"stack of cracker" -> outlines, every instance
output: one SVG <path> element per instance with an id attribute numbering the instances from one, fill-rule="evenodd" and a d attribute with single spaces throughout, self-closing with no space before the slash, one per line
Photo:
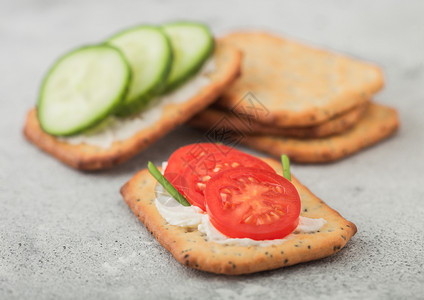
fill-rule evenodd
<path id="1" fill-rule="evenodd" d="M 293 161 L 311 163 L 332 161 L 343 158 L 375 143 L 391 135 L 399 126 L 398 114 L 394 109 L 372 102 L 372 96 L 383 87 L 384 80 L 381 70 L 376 66 L 334 53 L 314 48 L 263 32 L 241 32 L 231 34 L 223 38 L 223 42 L 238 48 L 243 52 L 242 75 L 229 86 L 214 105 L 199 113 L 190 121 L 191 125 L 213 131 L 219 131 L 223 135 L 230 134 L 232 138 L 253 148 L 277 156 L 287 153 Z"/>

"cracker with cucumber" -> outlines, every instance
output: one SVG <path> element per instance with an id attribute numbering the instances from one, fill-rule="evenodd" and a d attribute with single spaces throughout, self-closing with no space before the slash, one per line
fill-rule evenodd
<path id="1" fill-rule="evenodd" d="M 213 38 L 208 28 L 204 24 L 185 22 L 176 22 L 159 26 L 143 25 L 128 29 L 113 36 L 102 44 L 82 47 L 68 53 L 60 58 L 49 71 L 41 86 L 37 107 L 29 111 L 24 128 L 24 133 L 27 139 L 46 152 L 72 167 L 83 170 L 94 170 L 108 168 L 128 160 L 180 124 L 213 102 L 239 74 L 241 61 L 240 51 Z"/>
<path id="2" fill-rule="evenodd" d="M 234 275 L 245 274 L 274 269 L 318 259 L 331 255 L 341 250 L 356 232 L 356 226 L 342 217 L 339 213 L 329 207 L 291 175 L 288 168 L 287 157 L 283 156 L 283 165 L 272 159 L 261 160 L 234 149 L 228 151 L 226 146 L 201 144 L 186 146 L 174 152 L 161 170 L 164 175 L 149 162 L 148 168 L 140 171 L 120 189 L 125 201 L 135 215 L 161 244 L 184 266 L 204 271 L 222 274 Z M 186 176 L 186 173 L 195 174 L 192 169 L 205 171 L 205 165 L 209 175 Z M 202 193 L 195 186 L 205 186 Z M 195 166 L 202 166 L 199 170 Z"/>

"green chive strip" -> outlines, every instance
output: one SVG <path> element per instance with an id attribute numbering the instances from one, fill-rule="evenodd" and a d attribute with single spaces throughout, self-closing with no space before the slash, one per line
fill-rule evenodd
<path id="1" fill-rule="evenodd" d="M 281 160 L 283 171 L 283 175 L 287 180 L 291 181 L 290 165 L 290 161 L 288 156 L 284 154 L 281 156 Z"/>
<path id="2" fill-rule="evenodd" d="M 191 205 L 179 191 L 165 178 L 155 166 L 152 162 L 148 161 L 148 169 L 151 174 L 164 188 L 167 192 L 181 204 L 184 206 L 191 206 Z"/>

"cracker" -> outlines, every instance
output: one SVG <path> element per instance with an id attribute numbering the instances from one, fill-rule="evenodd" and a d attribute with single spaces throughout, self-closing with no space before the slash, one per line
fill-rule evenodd
<path id="1" fill-rule="evenodd" d="M 373 103 L 369 106 L 361 120 L 351 129 L 342 134 L 325 138 L 313 139 L 301 139 L 287 138 L 272 136 L 245 136 L 239 140 L 243 143 L 255 149 L 278 157 L 283 153 L 287 154 L 292 161 L 307 163 L 314 163 L 335 161 L 350 155 L 362 149 L 370 146 L 386 138 L 396 131 L 399 126 L 399 121 L 396 109 Z"/>
<path id="2" fill-rule="evenodd" d="M 170 104 L 164 107 L 162 115 L 158 121 L 151 124 L 151 126 L 138 132 L 129 139 L 114 142 L 111 147 L 107 149 L 92 145 L 83 144 L 73 145 L 60 140 L 42 130 L 38 121 L 36 109 L 29 110 L 24 128 L 24 133 L 27 139 L 46 152 L 52 155 L 66 164 L 77 169 L 86 170 L 92 170 L 110 168 L 129 159 L 150 145 L 176 127 L 186 121 L 192 116 L 206 107 L 220 95 L 225 87 L 229 85 L 239 74 L 241 61 L 241 53 L 236 49 L 228 45 L 224 45 L 217 41 L 213 59 L 215 60 L 215 71 L 210 74 L 211 83 L 202 89 L 193 97 L 182 103 L 174 104 Z"/>
<path id="3" fill-rule="evenodd" d="M 247 247 L 222 244 L 206 241 L 204 235 L 196 229 L 189 230 L 185 228 L 168 224 L 157 211 L 154 200 L 156 180 L 149 173 L 146 168 L 137 174 L 120 189 L 125 201 L 134 213 L 158 241 L 181 263 L 186 266 L 208 272 L 228 274 L 233 275 L 251 273 L 279 268 L 326 257 L 337 252 L 344 247 L 349 240 L 356 232 L 356 226 L 342 217 L 339 213 L 329 207 L 321 200 L 314 195 L 293 176 L 292 181 L 298 190 L 300 195 L 302 204 L 301 215 L 312 218 L 324 218 L 327 222 L 318 232 L 306 234 L 296 234 L 290 239 L 281 244 L 264 247 L 258 246 Z M 281 165 L 275 160 L 268 159 L 264 160 L 279 172 Z"/>
<path id="4" fill-rule="evenodd" d="M 281 37 L 262 32 L 235 32 L 223 38 L 224 42 L 239 48 L 243 53 L 242 76 L 226 89 L 217 104 L 222 107 L 242 113 L 252 105 L 252 99 L 245 98 L 254 98 L 255 106 L 265 108 L 264 113 L 258 115 L 258 121 L 282 127 L 312 126 L 323 122 L 331 118 L 365 102 L 383 86 L 383 75 L 379 68 L 371 64 L 327 51 L 313 48 Z"/>
<path id="5" fill-rule="evenodd" d="M 367 102 L 354 108 L 323 123 L 314 126 L 306 127 L 300 127 L 284 128 L 256 122 L 254 118 L 247 118 L 235 112 L 221 110 L 210 107 L 195 115 L 188 123 L 191 126 L 207 130 L 230 131 L 253 135 L 270 135 L 290 137 L 301 138 L 313 138 L 324 137 L 342 133 L 356 124 L 363 115 L 369 103 Z"/>

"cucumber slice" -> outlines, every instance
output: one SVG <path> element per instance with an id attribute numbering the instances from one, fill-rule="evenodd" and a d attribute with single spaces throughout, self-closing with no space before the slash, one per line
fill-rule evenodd
<path id="1" fill-rule="evenodd" d="M 117 110 L 116 115 L 125 116 L 139 111 L 144 108 L 155 95 L 162 91 L 171 68 L 172 60 L 172 49 L 169 40 L 160 27 L 144 25 L 126 30 L 110 38 L 107 43 L 116 47 L 121 50 L 129 62 L 132 72 L 132 79 L 127 96 Z"/>
<path id="2" fill-rule="evenodd" d="M 213 38 L 211 33 L 207 26 L 199 23 L 181 22 L 177 22 L 164 25 L 163 29 L 170 39 L 174 56 L 171 72 L 167 80 L 167 84 L 165 90 L 168 92 L 178 87 L 199 71 L 204 63 L 213 52 L 214 44 Z"/>
<path id="3" fill-rule="evenodd" d="M 38 106 L 38 116 L 42 129 L 51 134 L 65 136 L 78 133 L 97 124 L 109 115 L 124 98 L 130 81 L 131 73 L 129 66 L 121 52 L 117 49 L 107 45 L 96 45 L 79 48 L 61 57 L 50 70 L 44 80 L 40 92 Z"/>

